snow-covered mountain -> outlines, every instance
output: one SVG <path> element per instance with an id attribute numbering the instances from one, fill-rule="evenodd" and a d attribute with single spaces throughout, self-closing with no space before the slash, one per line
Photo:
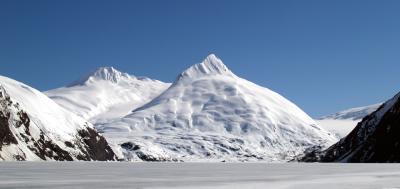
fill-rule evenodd
<path id="1" fill-rule="evenodd" d="M 327 116 L 322 117 L 319 119 L 341 120 L 353 120 L 355 121 L 360 120 L 366 116 L 377 110 L 382 104 L 383 103 L 379 103 L 373 105 L 361 107 L 353 108 L 335 113 Z"/>
<path id="2" fill-rule="evenodd" d="M 102 67 L 82 78 L 65 87 L 51 90 L 44 93 L 47 95 L 57 103 L 68 110 L 95 124 L 96 123 L 108 122 L 109 119 L 120 118 L 130 113 L 133 109 L 137 108 L 153 99 L 171 85 L 169 84 L 143 77 L 136 77 L 119 71 L 111 67 Z"/>
<path id="3" fill-rule="evenodd" d="M 38 91 L 24 84 L 0 75 L 0 160 L 25 160 L 29 161 L 44 160 L 73 161 L 71 160 L 98 160 L 102 161 L 109 160 L 116 160 L 116 156 L 103 136 L 99 135 L 92 125 L 81 118 L 69 112 L 62 108 L 45 95 Z"/>
<path id="4" fill-rule="evenodd" d="M 356 127 L 357 123 L 361 121 L 364 117 L 377 110 L 382 104 L 383 103 L 379 103 L 373 105 L 361 107 L 353 108 L 325 116 L 318 119 L 316 121 L 320 126 L 334 134 L 340 139 L 344 137 L 348 134 Z"/>
<path id="5" fill-rule="evenodd" d="M 400 162 L 400 126 L 400 93 L 381 106 L 374 112 L 363 118 L 363 119 L 350 134 L 328 149 L 322 152 L 314 152 L 307 154 L 304 159 L 306 161 L 340 162 Z"/>
<path id="6" fill-rule="evenodd" d="M 209 55 L 202 63 L 194 65 L 183 72 L 169 88 L 150 102 L 135 110 L 124 118 L 97 126 L 114 146 L 114 151 L 124 155 L 129 160 L 161 161 L 165 160 L 188 161 L 253 161 L 257 160 L 268 161 L 286 161 L 303 152 L 306 148 L 316 145 L 332 144 L 336 140 L 332 135 L 321 128 L 310 117 L 294 104 L 278 94 L 266 88 L 257 85 L 235 75 L 214 55 Z"/>

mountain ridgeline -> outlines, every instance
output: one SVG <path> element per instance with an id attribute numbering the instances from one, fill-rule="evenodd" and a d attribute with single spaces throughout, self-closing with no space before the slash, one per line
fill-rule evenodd
<path id="1" fill-rule="evenodd" d="M 54 101 L 64 108 L 76 114 L 82 118 L 88 120 L 94 124 L 105 123 L 113 119 L 122 117 L 128 114 L 134 109 L 140 107 L 153 99 L 166 89 L 171 84 L 143 77 L 136 77 L 119 71 L 112 67 L 102 67 L 67 86 L 44 92 L 48 96 Z"/>
<path id="2" fill-rule="evenodd" d="M 117 159 L 114 153 L 105 138 L 97 133 L 91 124 L 64 110 L 46 96 L 31 87 L 5 77 L 0 77 L 0 160 L 15 161 L 38 161 L 43 160 L 70 161 L 78 160 L 85 161 L 113 161 Z"/>
<path id="3" fill-rule="evenodd" d="M 173 83 L 167 83 L 144 77 L 138 77 L 119 71 L 112 67 L 102 67 L 66 86 L 42 93 L 24 84 L 6 77 L 0 76 L 0 160 L 11 161 L 113 161 L 117 160 L 134 161 L 234 162 L 262 161 L 267 162 L 287 162 L 295 159 L 305 162 L 400 162 L 400 94 L 382 105 L 378 104 L 366 107 L 352 109 L 322 118 L 316 122 L 293 103 L 274 91 L 258 85 L 237 76 L 215 55 L 211 54 L 200 63 L 191 66 L 178 75 Z M 332 125 L 338 123 L 348 123 L 352 127 L 334 134 L 329 132 L 340 126 Z M 353 132 L 347 132 L 359 121 Z M 329 123 L 330 125 L 321 127 L 318 123 Z"/>

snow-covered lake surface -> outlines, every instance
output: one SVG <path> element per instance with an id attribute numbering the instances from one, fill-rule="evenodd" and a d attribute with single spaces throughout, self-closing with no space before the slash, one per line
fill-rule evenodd
<path id="1" fill-rule="evenodd" d="M 318 188 L 331 189 L 344 188 L 389 189 L 400 188 L 400 164 L 305 164 L 291 163 L 285 164 L 239 163 L 138 163 L 70 162 L 1 162 L 0 167 L 0 188 L 114 188 L 132 188 L 136 189 L 159 188 L 225 188 L 238 188 L 242 189 L 249 188 L 305 188 L 309 189 Z"/>

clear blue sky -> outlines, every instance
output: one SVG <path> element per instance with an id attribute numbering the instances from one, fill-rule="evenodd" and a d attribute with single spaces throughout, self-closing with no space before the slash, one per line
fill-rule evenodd
<path id="1" fill-rule="evenodd" d="M 65 85 L 94 69 L 101 66 L 111 66 L 134 75 L 146 76 L 164 81 L 172 82 L 181 71 L 192 64 L 199 62 L 210 53 L 216 53 L 237 75 L 278 92 L 294 102 L 312 116 L 316 117 L 351 107 L 373 104 L 391 97 L 400 90 L 400 1 L 380 0 L 373 1 L 363 0 L 356 1 L 346 0 L 314 0 L 239 1 L 227 0 L 203 1 L 185 0 L 180 1 L 166 0 L 155 1 L 149 0 L 104 1 L 74 0 L 36 0 L 0 0 L 0 74 L 19 80 L 41 90 L 47 90 Z"/>

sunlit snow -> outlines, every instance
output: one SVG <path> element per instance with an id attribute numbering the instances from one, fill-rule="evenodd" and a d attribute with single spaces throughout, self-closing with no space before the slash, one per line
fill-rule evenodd
<path id="1" fill-rule="evenodd" d="M 336 141 L 334 136 L 322 129 L 310 117 L 294 104 L 277 93 L 248 81 L 237 76 L 226 67 L 221 60 L 214 55 L 209 55 L 202 63 L 194 65 L 180 74 L 172 85 L 158 97 L 121 119 L 103 124 L 96 125 L 114 146 L 114 150 L 130 160 L 144 159 L 148 160 L 209 161 L 287 161 L 300 154 L 307 148 L 316 145 L 329 145 Z"/>

